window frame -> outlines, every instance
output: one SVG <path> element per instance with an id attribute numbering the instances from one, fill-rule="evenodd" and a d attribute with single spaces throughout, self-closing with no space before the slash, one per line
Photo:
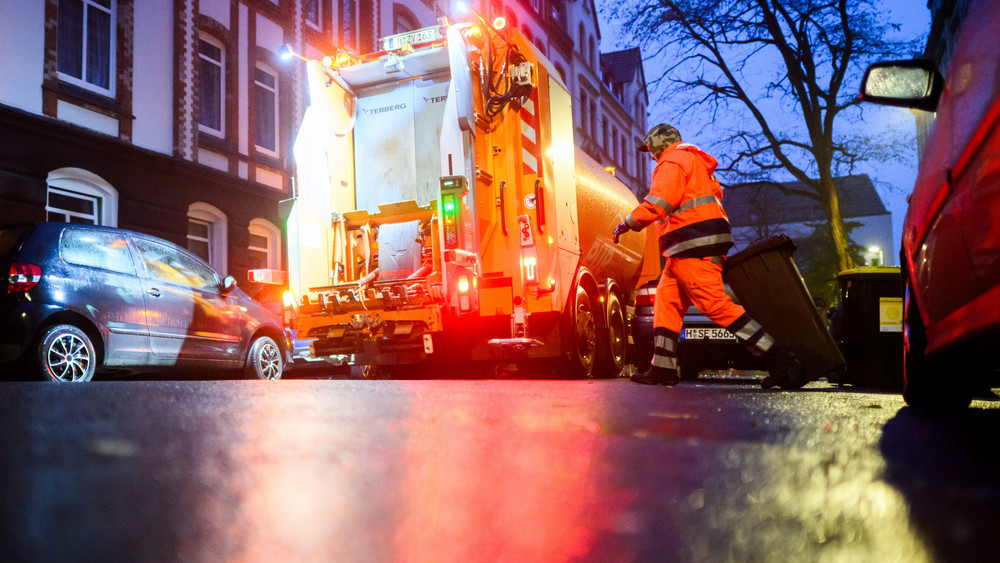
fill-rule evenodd
<path id="1" fill-rule="evenodd" d="M 56 67 L 59 80 L 98 94 L 112 98 L 116 97 L 117 59 L 117 30 L 118 0 L 109 0 L 110 7 L 103 6 L 95 0 L 60 0 L 70 2 L 77 2 L 83 5 L 81 27 L 79 40 L 81 41 L 81 77 L 74 76 L 59 69 L 58 43 L 63 38 L 59 32 L 60 25 L 56 24 Z M 108 88 L 102 87 L 87 80 L 88 37 L 89 33 L 87 24 L 90 7 L 106 12 L 109 16 L 108 43 Z"/>
<path id="2" fill-rule="evenodd" d="M 254 115 L 255 119 L 254 132 L 254 143 L 256 152 L 278 158 L 281 150 L 280 139 L 280 74 L 269 66 L 263 63 L 259 63 L 254 66 Z M 259 89 L 270 93 L 273 97 L 273 102 L 271 110 L 273 115 L 273 149 L 258 144 L 260 132 L 257 123 L 260 113 L 260 102 Z M 260 71 L 272 77 L 274 81 L 273 87 L 269 87 L 257 80 L 257 71 Z"/>
<path id="3" fill-rule="evenodd" d="M 209 232 L 210 260 L 206 261 L 210 266 L 223 276 L 228 273 L 228 217 L 217 208 L 204 202 L 196 202 L 189 205 L 187 216 L 189 220 L 194 219 L 212 224 Z"/>
<path id="4" fill-rule="evenodd" d="M 63 222 L 71 224 L 100 225 L 101 205 L 101 198 L 94 195 L 77 192 L 56 187 L 49 186 L 46 195 L 46 221 L 57 222 Z M 51 202 L 51 195 L 56 194 L 65 197 L 92 202 L 94 209 L 93 213 L 89 215 L 80 212 L 53 206 Z M 93 222 L 76 222 L 70 219 L 75 217 L 82 219 L 91 219 Z M 52 216 L 52 214 L 64 216 L 62 220 Z"/>
<path id="5" fill-rule="evenodd" d="M 303 3 L 303 18 L 308 27 L 315 31 L 322 32 L 323 30 L 323 0 L 304 0 Z M 310 1 L 314 3 L 316 10 L 316 19 L 314 22 L 309 16 L 308 9 L 308 5 Z"/>
<path id="6" fill-rule="evenodd" d="M 248 229 L 248 234 L 254 236 L 260 236 L 267 240 L 265 248 L 255 247 L 248 244 L 248 251 L 263 251 L 266 255 L 266 269 L 281 270 L 281 232 L 279 228 L 269 221 L 259 218 L 251 219 Z"/>
<path id="7" fill-rule="evenodd" d="M 227 111 L 226 104 L 226 62 L 227 52 L 225 44 L 210 35 L 201 34 L 198 39 L 198 77 L 199 83 L 198 131 L 222 139 L 226 138 L 226 115 Z M 219 129 L 217 130 L 202 122 L 202 105 L 204 101 L 204 77 L 201 72 L 202 60 L 211 63 L 218 63 L 219 71 L 219 82 L 218 86 L 219 94 Z M 220 53 L 218 61 L 205 56 L 201 51 L 202 41 L 218 49 Z"/>
<path id="8" fill-rule="evenodd" d="M 78 168 L 68 167 L 50 171 L 46 178 L 46 198 L 45 211 L 47 216 L 50 210 L 49 201 L 49 191 L 54 190 L 64 195 L 77 196 L 83 196 L 96 199 L 99 203 L 96 209 L 97 225 L 117 227 L 118 195 L 117 190 L 102 178 L 91 172 Z"/>

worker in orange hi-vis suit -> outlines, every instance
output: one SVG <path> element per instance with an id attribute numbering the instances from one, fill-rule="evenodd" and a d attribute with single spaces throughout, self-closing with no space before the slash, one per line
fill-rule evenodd
<path id="1" fill-rule="evenodd" d="M 722 190 L 713 173 L 718 161 L 692 144 L 682 143 L 679 131 L 667 124 L 658 124 L 648 132 L 640 149 L 650 152 L 656 161 L 649 194 L 613 232 L 615 243 L 627 230 L 639 231 L 655 222 L 661 254 L 667 259 L 657 287 L 654 308 L 654 353 L 649 371 L 632 374 L 631 380 L 638 383 L 658 385 L 674 385 L 679 382 L 677 352 L 684 313 L 692 304 L 713 321 L 729 330 L 754 355 L 763 356 L 770 375 L 760 383 L 765 388 L 790 382 L 801 376 L 801 364 L 787 347 L 779 344 L 739 305 L 735 304 L 725 291 L 722 276 L 723 261 L 733 245 L 730 223 L 722 205 Z"/>

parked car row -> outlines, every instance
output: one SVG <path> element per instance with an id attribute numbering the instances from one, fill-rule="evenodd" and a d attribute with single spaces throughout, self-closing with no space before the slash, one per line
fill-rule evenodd
<path id="1" fill-rule="evenodd" d="M 31 373 L 42 379 L 57 381 L 88 381 L 101 372 L 161 370 L 168 366 L 189 369 L 240 370 L 249 378 L 279 379 L 291 359 L 292 342 L 279 317 L 246 295 L 231 276 L 222 276 L 197 256 L 165 240 L 135 232 L 107 227 L 61 223 L 33 223 L 0 227 L 0 269 L 9 272 L 6 291 L 0 295 L 0 364 L 8 372 Z"/>

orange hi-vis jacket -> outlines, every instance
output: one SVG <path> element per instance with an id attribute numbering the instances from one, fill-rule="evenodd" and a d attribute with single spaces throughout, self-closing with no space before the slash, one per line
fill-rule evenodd
<path id="1" fill-rule="evenodd" d="M 654 170 L 649 194 L 624 220 L 632 230 L 639 231 L 655 221 L 661 254 L 676 258 L 693 257 L 724 256 L 734 244 L 729 220 L 722 206 L 722 190 L 713 173 L 718 163 L 715 158 L 690 144 L 678 142 L 668 146 L 660 156 Z"/>

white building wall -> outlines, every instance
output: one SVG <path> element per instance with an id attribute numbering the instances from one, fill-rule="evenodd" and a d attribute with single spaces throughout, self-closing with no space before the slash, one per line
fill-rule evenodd
<path id="1" fill-rule="evenodd" d="M 174 97 L 174 64 L 173 31 L 174 11 L 172 3 L 163 2 L 136 2 L 134 15 L 136 40 L 134 44 L 133 85 L 133 112 L 134 116 L 132 140 L 135 145 L 164 154 L 172 154 L 173 149 Z"/>
<path id="2" fill-rule="evenodd" d="M 221 24 L 228 29 L 231 29 L 230 22 L 230 4 L 229 0 L 200 0 L 199 5 L 199 11 L 200 13 L 213 19 Z M 170 4 L 165 2 L 162 4 Z"/>
<path id="3" fill-rule="evenodd" d="M 37 114 L 42 114 L 42 89 L 44 57 L 45 3 L 38 0 L 4 0 L 0 25 L 0 41 L 2 45 L 0 60 L 0 103 Z"/>

